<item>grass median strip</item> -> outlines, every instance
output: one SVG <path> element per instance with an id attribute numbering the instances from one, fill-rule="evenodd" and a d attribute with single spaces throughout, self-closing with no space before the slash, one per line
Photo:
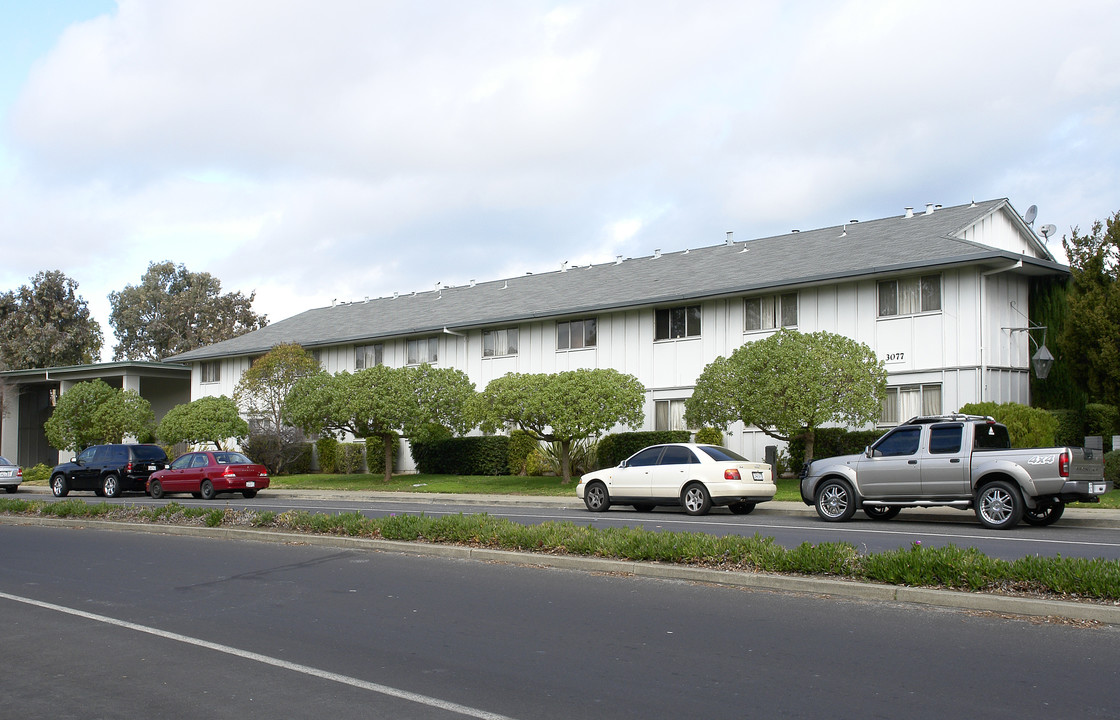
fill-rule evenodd
<path id="1" fill-rule="evenodd" d="M 593 528 L 569 522 L 551 522 L 529 526 L 484 514 L 436 516 L 402 514 L 370 519 L 356 512 L 332 515 L 295 511 L 281 513 L 233 509 L 187 507 L 174 502 L 155 508 L 68 500 L 53 502 L 0 498 L 0 513 L 155 523 L 254 527 L 274 530 L 418 542 L 454 544 L 497 549 L 672 563 L 741 572 L 788 573 L 899 585 L 1113 603 L 1120 602 L 1120 560 L 1053 557 L 1030 557 L 1012 561 L 989 558 L 974 548 L 926 547 L 917 542 L 904 549 L 862 554 L 853 543 L 805 543 L 788 550 L 769 536 L 720 536 L 691 532 L 655 532 L 639 528 Z"/>

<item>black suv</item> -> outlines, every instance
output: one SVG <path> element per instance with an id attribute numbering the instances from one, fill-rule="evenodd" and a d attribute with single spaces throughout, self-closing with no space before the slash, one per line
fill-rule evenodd
<path id="1" fill-rule="evenodd" d="M 50 484 L 53 495 L 57 497 L 66 497 L 71 490 L 93 490 L 98 496 L 118 497 L 122 492 L 132 490 L 145 491 L 147 479 L 154 472 L 168 466 L 167 456 L 161 446 L 148 444 L 113 444 L 88 447 L 69 462 L 58 465 L 52 471 Z"/>

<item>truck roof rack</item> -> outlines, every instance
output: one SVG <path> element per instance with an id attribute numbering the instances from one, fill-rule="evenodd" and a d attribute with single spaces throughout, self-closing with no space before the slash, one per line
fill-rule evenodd
<path id="1" fill-rule="evenodd" d="M 901 424 L 929 424 L 941 422 L 967 421 L 997 422 L 990 416 L 969 415 L 965 414 L 956 413 L 936 416 L 916 416 Z"/>

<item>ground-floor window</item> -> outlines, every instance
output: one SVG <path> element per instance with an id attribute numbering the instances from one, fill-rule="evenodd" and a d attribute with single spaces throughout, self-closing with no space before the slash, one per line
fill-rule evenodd
<path id="1" fill-rule="evenodd" d="M 917 416 L 936 416 L 942 414 L 942 388 L 940 383 L 900 386 L 887 388 L 887 393 L 883 401 L 880 424 L 896 424 Z"/>
<path id="2" fill-rule="evenodd" d="M 685 399 L 677 400 L 661 400 L 655 401 L 655 431 L 689 430 L 684 418 L 685 408 Z"/>

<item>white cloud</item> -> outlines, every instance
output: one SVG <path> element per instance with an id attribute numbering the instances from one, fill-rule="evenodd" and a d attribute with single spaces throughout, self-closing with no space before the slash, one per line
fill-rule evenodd
<path id="1" fill-rule="evenodd" d="M 36 64 L 7 117 L 0 149 L 0 241 L 9 249 L 0 279 L 14 286 L 41 269 L 61 267 L 92 301 L 137 280 L 150 261 L 169 259 L 220 277 L 226 290 L 258 291 L 257 306 L 274 320 L 328 301 L 426 289 L 434 278 L 454 284 L 613 258 L 718 243 L 729 229 L 740 239 L 893 214 L 906 206 L 1008 196 L 1018 205 L 1040 204 L 1040 222 L 1084 226 L 1115 211 L 1120 170 L 1120 49 L 1111 38 L 1120 10 L 1110 2 L 1022 3 L 1009 13 L 1003 3 L 952 1 L 935 5 L 866 0 L 839 3 L 641 2 L 264 2 L 260 0 L 121 0 L 117 12 L 70 26 Z"/>

